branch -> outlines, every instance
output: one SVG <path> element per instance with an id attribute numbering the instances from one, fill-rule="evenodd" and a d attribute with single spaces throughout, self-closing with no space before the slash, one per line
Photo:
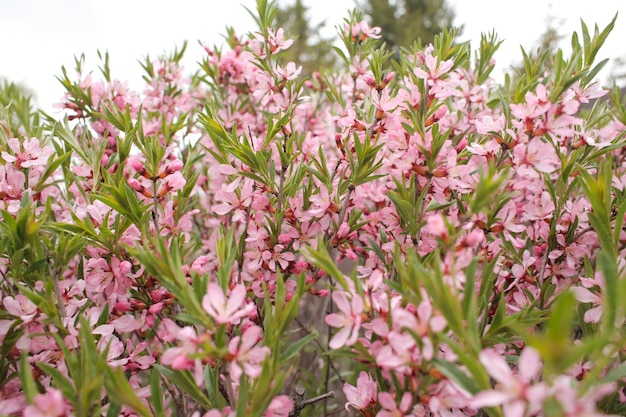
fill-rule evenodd
<path id="1" fill-rule="evenodd" d="M 305 389 L 302 385 L 297 385 L 295 389 L 295 393 L 292 398 L 294 402 L 294 409 L 290 412 L 289 417 L 299 417 L 301 410 L 305 408 L 306 406 L 323 400 L 329 398 L 334 398 L 335 394 L 334 391 L 330 391 L 324 394 L 308 399 L 304 399 Z"/>

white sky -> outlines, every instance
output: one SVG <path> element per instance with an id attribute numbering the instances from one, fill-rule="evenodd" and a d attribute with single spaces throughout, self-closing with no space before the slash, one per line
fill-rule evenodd
<path id="1" fill-rule="evenodd" d="M 99 63 L 96 50 L 108 50 L 111 58 L 112 77 L 131 81 L 131 86 L 140 87 L 141 66 L 136 62 L 148 53 L 153 57 L 163 52 L 169 52 L 188 39 L 187 68 L 191 71 L 194 62 L 199 60 L 203 53 L 198 41 L 208 44 L 221 44 L 226 25 L 233 26 L 241 35 L 255 28 L 252 20 L 242 5 L 254 10 L 255 0 L 105 0 L 0 0 L 0 76 L 21 83 L 35 92 L 40 106 L 47 111 L 52 111 L 52 104 L 58 101 L 64 90 L 54 76 L 59 76 L 63 64 L 73 76 L 74 55 L 86 54 L 88 67 L 95 69 Z M 473 46 L 477 47 L 481 32 L 488 32 L 493 29 L 505 40 L 496 56 L 499 65 L 493 75 L 499 80 L 505 67 L 521 60 L 520 44 L 529 50 L 546 27 L 546 17 L 551 14 L 561 26 L 562 34 L 580 29 L 580 17 L 584 19 L 591 30 L 596 22 L 601 29 L 608 24 L 616 12 L 620 12 L 615 29 L 598 58 L 626 57 L 626 3 L 622 0 L 527 0 L 523 1 L 495 0 L 447 0 L 456 9 L 456 25 L 465 25 L 461 40 L 471 40 Z M 307 0 L 307 5 L 311 7 L 312 21 L 327 20 L 327 34 L 333 34 L 335 25 L 341 24 L 349 9 L 354 8 L 354 0 Z M 569 34 L 563 43 L 566 48 L 569 43 Z M 609 74 L 607 69 L 603 73 L 604 79 Z"/>

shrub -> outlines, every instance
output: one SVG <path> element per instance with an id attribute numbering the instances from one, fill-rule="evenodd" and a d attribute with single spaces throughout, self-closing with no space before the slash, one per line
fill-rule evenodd
<path id="1" fill-rule="evenodd" d="M 432 45 L 402 51 L 396 59 L 376 41 L 380 33 L 352 13 L 340 31 L 343 71 L 302 79 L 297 64 L 280 60 L 292 41 L 272 23 L 275 9 L 264 0 L 258 0 L 257 32 L 241 39 L 230 31 L 227 49 L 210 49 L 196 71 L 186 79 L 180 63 L 186 46 L 154 61 L 145 59 L 145 90 L 133 91 L 111 76 L 105 55 L 100 76 L 83 73 L 83 58 L 77 58 L 75 77 L 62 70 L 64 120 L 39 115 L 17 88 L 5 83 L 0 95 L 7 104 L 0 122 L 0 305 L 0 415 L 51 416 L 134 415 L 283 416 L 355 414 L 375 416 L 583 416 L 625 413 L 624 364 L 626 163 L 624 145 L 626 109 L 616 88 L 608 101 L 595 76 L 606 62 L 594 64 L 595 55 L 613 26 L 572 36 L 573 54 L 524 54 L 524 66 L 499 86 L 490 77 L 499 41 L 495 34 L 484 35 L 473 58 L 469 43 L 456 43 L 453 29 L 440 34 Z"/>

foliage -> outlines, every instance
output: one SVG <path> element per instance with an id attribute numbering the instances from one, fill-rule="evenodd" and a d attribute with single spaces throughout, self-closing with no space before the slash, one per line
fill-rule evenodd
<path id="1" fill-rule="evenodd" d="M 572 35 L 570 57 L 559 51 L 524 55 L 524 65 L 501 86 L 490 78 L 499 41 L 495 34 L 485 34 L 474 52 L 468 43 L 455 43 L 455 30 L 445 30 L 423 49 L 418 44 L 394 54 L 376 41 L 382 33 L 353 12 L 340 30 L 342 71 L 306 80 L 285 54 L 294 43 L 273 23 L 278 9 L 264 0 L 257 0 L 257 31 L 242 38 L 230 30 L 227 49 L 210 49 L 195 73 L 186 79 L 180 65 L 186 45 L 166 56 L 143 60 L 146 85 L 141 92 L 131 90 L 109 72 L 109 55 L 102 55 L 101 74 L 83 73 L 84 57 L 76 58 L 76 74 L 61 69 L 63 119 L 35 112 L 25 94 L 9 82 L 0 87 L 0 323 L 0 416 L 295 416 L 306 415 L 419 416 L 599 416 L 625 413 L 626 185 L 626 106 L 617 88 L 608 100 L 580 113 L 581 105 L 606 94 L 594 77 L 606 62 L 594 61 L 613 25 Z"/>

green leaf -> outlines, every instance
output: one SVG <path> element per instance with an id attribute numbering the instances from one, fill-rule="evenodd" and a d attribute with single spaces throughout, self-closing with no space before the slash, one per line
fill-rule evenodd
<path id="1" fill-rule="evenodd" d="M 600 250 L 596 258 L 600 270 L 602 271 L 605 283 L 605 287 L 603 293 L 604 297 L 604 301 L 602 317 L 602 328 L 606 335 L 617 330 L 615 325 L 616 318 L 618 313 L 620 289 L 619 288 L 620 279 L 617 267 L 617 260 L 611 255 L 604 250 Z"/>
<path id="2" fill-rule="evenodd" d="M 60 389 L 64 397 L 68 399 L 72 402 L 75 407 L 77 406 L 77 393 L 71 381 L 59 371 L 51 366 L 47 364 L 43 363 L 38 363 L 37 367 L 52 378 L 54 385 Z"/>
<path id="3" fill-rule="evenodd" d="M 126 405 L 130 407 L 142 417 L 150 417 L 153 415 L 150 411 L 137 395 L 134 389 L 130 384 L 127 378 L 123 374 L 120 368 L 113 369 L 113 368 L 107 366 L 106 371 L 105 385 L 107 394 L 112 401 L 116 403 Z"/>
<path id="4" fill-rule="evenodd" d="M 33 403 L 33 399 L 39 392 L 36 385 L 35 380 L 32 373 L 31 368 L 28 362 L 28 354 L 24 353 L 21 357 L 20 362 L 20 379 L 22 384 L 22 388 L 26 397 L 28 403 L 31 404 Z"/>
<path id="5" fill-rule="evenodd" d="M 293 343 L 289 343 L 286 349 L 281 352 L 279 360 L 279 363 L 283 364 L 291 359 L 299 353 L 301 349 L 318 336 L 316 332 L 314 332 L 307 335 Z"/>
<path id="6" fill-rule="evenodd" d="M 606 383 L 619 381 L 626 378 L 626 363 L 621 363 L 619 366 L 611 370 L 601 379 L 600 383 Z"/>
<path id="7" fill-rule="evenodd" d="M 195 400 L 203 407 L 207 409 L 215 408 L 215 406 L 200 388 L 196 384 L 193 377 L 189 371 L 175 371 L 157 364 L 158 365 L 154 365 L 158 371 L 170 381 L 183 390 L 187 394 L 191 396 Z"/>
<path id="8" fill-rule="evenodd" d="M 150 402 L 155 412 L 155 417 L 165 417 L 165 413 L 163 401 L 163 397 L 161 385 L 161 377 L 159 371 L 154 367 L 150 372 L 150 385 L 151 389 Z"/>
<path id="9" fill-rule="evenodd" d="M 314 249 L 311 247 L 304 248 L 302 252 L 305 257 L 317 267 L 328 274 L 334 279 L 346 290 L 350 289 L 345 278 L 331 257 L 323 243 L 324 239 L 321 237 L 318 238 L 318 248 Z"/>
<path id="10" fill-rule="evenodd" d="M 452 381 L 471 394 L 476 394 L 479 390 L 474 380 L 464 372 L 455 364 L 439 358 L 435 358 L 431 361 L 439 371 Z"/>

